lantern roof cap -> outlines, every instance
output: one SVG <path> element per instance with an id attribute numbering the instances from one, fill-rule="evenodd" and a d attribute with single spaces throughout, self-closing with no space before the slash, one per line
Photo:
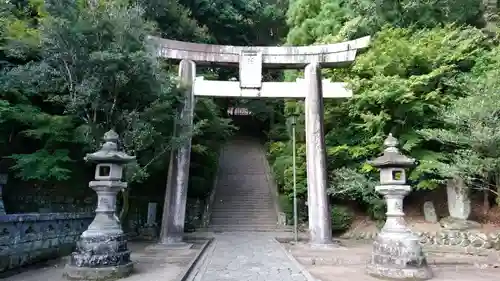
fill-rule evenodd
<path id="1" fill-rule="evenodd" d="M 119 151 L 118 148 L 119 135 L 113 130 L 109 130 L 109 131 L 105 133 L 103 138 L 105 143 L 101 147 L 101 149 L 96 152 L 86 155 L 84 159 L 85 161 L 94 162 L 98 162 L 102 163 L 106 162 L 111 163 L 126 163 L 131 161 L 135 159 L 135 156 L 131 156 L 122 151 Z"/>
<path id="2" fill-rule="evenodd" d="M 385 138 L 384 144 L 385 148 L 382 155 L 373 160 L 367 162 L 377 168 L 384 167 L 412 167 L 415 163 L 415 159 L 407 157 L 400 152 L 398 148 L 399 141 L 390 133 L 386 139 Z"/>

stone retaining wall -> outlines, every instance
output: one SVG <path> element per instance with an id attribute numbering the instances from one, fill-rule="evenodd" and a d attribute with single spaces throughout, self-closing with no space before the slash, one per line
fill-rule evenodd
<path id="1" fill-rule="evenodd" d="M 448 230 L 444 230 L 437 232 L 415 232 L 420 238 L 420 243 L 424 248 L 424 250 L 433 251 L 466 253 L 480 255 L 487 255 L 494 251 L 500 251 L 500 232 L 485 233 L 475 230 L 466 231 Z M 378 232 L 348 232 L 340 237 L 346 239 L 371 240 L 377 236 Z"/>
<path id="2" fill-rule="evenodd" d="M 66 255 L 72 251 L 77 240 L 83 231 L 87 229 L 95 214 L 89 213 L 27 213 L 25 214 L 18 214 L 0 215 L 0 272 L 48 259 Z"/>

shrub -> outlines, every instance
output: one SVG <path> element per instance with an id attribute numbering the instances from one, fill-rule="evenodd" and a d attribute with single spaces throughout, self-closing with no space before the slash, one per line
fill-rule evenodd
<path id="1" fill-rule="evenodd" d="M 289 199 L 287 195 L 281 194 L 279 196 L 279 203 L 282 210 L 286 215 L 287 219 L 287 223 L 291 221 L 293 221 L 293 201 Z"/>
<path id="2" fill-rule="evenodd" d="M 332 206 L 331 208 L 331 212 L 332 232 L 337 232 L 335 233 L 347 231 L 351 225 L 353 221 L 354 217 L 354 216 L 353 212 L 346 207 L 344 206 Z"/>

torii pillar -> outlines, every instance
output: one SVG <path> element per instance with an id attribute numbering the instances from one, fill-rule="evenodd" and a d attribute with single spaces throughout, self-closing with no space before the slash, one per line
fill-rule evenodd
<path id="1" fill-rule="evenodd" d="M 321 71 L 318 63 L 312 63 L 305 67 L 304 75 L 307 89 L 305 100 L 306 159 L 307 171 L 308 203 L 308 208 L 310 239 L 311 245 L 327 245 L 332 243 L 331 214 L 327 194 L 328 179 L 327 174 L 326 149 L 324 135 L 324 125 L 323 90 L 321 76 Z"/>

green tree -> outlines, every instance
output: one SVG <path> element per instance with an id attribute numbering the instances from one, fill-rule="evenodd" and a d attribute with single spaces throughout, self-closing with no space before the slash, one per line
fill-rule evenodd
<path id="1" fill-rule="evenodd" d="M 500 106 L 500 85 L 497 78 L 499 74 L 500 60 L 500 48 L 496 47 L 481 58 L 471 74 L 464 76 L 464 87 L 469 94 L 452 102 L 450 106 L 442 109 L 440 117 L 445 123 L 444 127 L 433 129 L 424 129 L 419 132 L 428 139 L 439 142 L 441 150 L 446 153 L 446 158 L 436 164 L 440 165 L 437 170 L 443 179 L 457 177 L 464 179 L 469 187 L 475 189 L 483 189 L 487 192 L 491 191 L 497 195 L 497 203 L 500 203 L 499 197 L 500 189 L 500 133 L 498 129 L 500 122 L 499 110 Z M 487 197 L 485 202 L 487 210 L 489 204 Z"/>
<path id="2" fill-rule="evenodd" d="M 367 52 L 358 55 L 354 64 L 349 68 L 323 71 L 324 77 L 336 81 L 348 82 L 354 93 L 353 97 L 345 101 L 325 100 L 325 129 L 330 179 L 329 192 L 333 199 L 346 199 L 366 203 L 370 213 L 379 219 L 383 214 L 383 203 L 374 191 L 376 180 L 374 168 L 364 163 L 381 152 L 383 140 L 390 131 L 399 138 L 404 152 L 419 160 L 417 167 L 411 171 L 410 178 L 412 184 L 421 189 L 436 189 L 442 182 L 441 163 L 449 158 L 447 153 L 441 152 L 437 143 L 419 134 L 419 129 L 442 128 L 446 126 L 440 112 L 459 98 L 468 96 L 469 90 L 465 76 L 474 74 L 474 67 L 495 43 L 478 28 L 482 28 L 482 1 L 432 1 L 343 1 L 298 0 L 291 1 L 286 20 L 291 27 L 287 39 L 287 44 L 298 45 L 336 42 L 368 35 L 373 36 Z M 302 103 L 286 101 L 285 116 L 292 112 L 303 112 Z M 274 161 L 275 171 L 285 171 L 291 163 Z M 288 149 L 282 149 L 280 153 L 274 153 L 273 159 L 281 159 L 280 155 L 288 153 Z"/>
<path id="3" fill-rule="evenodd" d="M 462 0 L 458 1 L 448 0 L 427 0 L 423 1 L 409 0 L 385 0 L 381 1 L 357 0 L 336 0 L 332 1 L 322 0 L 295 0 L 290 2 L 290 6 L 287 17 L 287 21 L 291 28 L 287 40 L 290 44 L 306 45 L 318 42 L 325 42 L 340 41 L 374 34 L 387 24 L 396 27 L 410 27 L 414 29 L 430 28 L 450 23 L 469 24 L 478 27 L 484 26 L 481 10 L 482 0 Z"/>
<path id="4" fill-rule="evenodd" d="M 175 118 L 173 108 L 177 101 L 172 80 L 152 54 L 145 39 L 155 27 L 143 19 L 140 7 L 129 7 L 127 3 L 112 1 L 99 3 L 98 7 L 87 7 L 85 2 L 78 2 L 71 6 L 49 5 L 45 6 L 50 16 L 41 21 L 41 59 L 9 70 L 4 77 L 3 89 L 5 93 L 32 93 L 40 103 L 30 105 L 35 107 L 35 115 L 16 110 L 9 117 L 24 125 L 23 136 L 41 144 L 42 148 L 10 156 L 17 161 L 14 167 L 24 179 L 68 179 L 71 170 L 64 165 L 72 160 L 81 158 L 83 152 L 97 149 L 102 134 L 111 127 L 122 133 L 125 149 L 139 156 L 139 163 L 146 161 L 140 157 L 142 152 L 150 150 L 165 151 L 170 142 L 171 136 L 169 126 Z M 71 147 L 78 144 L 84 150 L 72 155 Z M 162 109 L 162 114 L 156 114 Z"/>

